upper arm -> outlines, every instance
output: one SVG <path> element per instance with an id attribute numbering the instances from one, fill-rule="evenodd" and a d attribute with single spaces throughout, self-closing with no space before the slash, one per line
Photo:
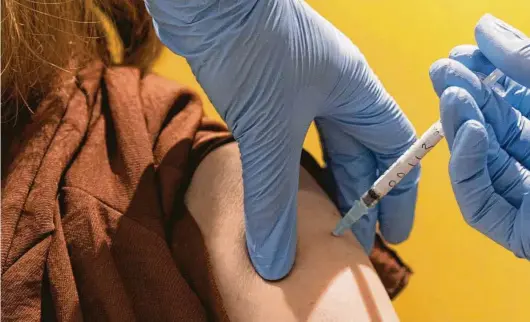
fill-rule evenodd
<path id="1" fill-rule="evenodd" d="M 340 238 L 332 237 L 331 231 L 339 218 L 337 209 L 308 173 L 301 168 L 298 201 L 298 248 L 294 266 L 291 272 L 285 279 L 275 282 L 265 281 L 255 272 L 248 258 L 244 236 L 243 193 L 239 152 L 236 144 L 229 144 L 217 149 L 208 155 L 198 167 L 186 196 L 187 206 L 201 230 L 210 258 L 213 273 L 228 316 L 234 321 L 319 321 L 323 320 L 348 321 L 398 320 L 390 300 L 369 259 L 351 232 Z"/>

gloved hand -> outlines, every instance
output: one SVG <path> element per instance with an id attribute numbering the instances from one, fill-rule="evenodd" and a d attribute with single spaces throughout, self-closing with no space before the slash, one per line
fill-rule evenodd
<path id="1" fill-rule="evenodd" d="M 300 157 L 304 138 L 311 121 L 316 120 L 328 163 L 337 184 L 339 206 L 343 214 L 376 179 L 378 173 L 385 171 L 415 140 L 415 130 L 393 99 L 385 90 L 359 51 L 350 40 L 303 1 L 297 0 L 238 1 L 218 0 L 145 0 L 160 39 L 173 51 L 185 57 L 197 79 L 221 116 L 227 123 L 239 145 L 243 169 L 244 199 L 247 247 L 254 267 L 264 279 L 275 280 L 284 277 L 293 265 L 296 247 L 296 215 Z M 417 192 L 419 168 L 411 173 L 381 202 L 380 206 L 353 227 L 353 231 L 367 252 L 373 245 L 376 221 L 379 220 L 381 232 L 389 242 L 400 242 L 408 237 L 412 224 Z"/>
<path id="2" fill-rule="evenodd" d="M 479 22 L 474 33 L 479 46 L 459 46 L 452 50 L 449 59 L 443 59 L 432 65 L 430 73 L 434 87 L 440 98 L 441 120 L 451 152 L 449 171 L 454 192 L 464 218 L 472 226 L 520 257 L 530 258 L 530 88 L 530 40 L 519 31 L 490 15 L 486 15 Z M 492 91 L 482 84 L 480 79 L 492 72 L 497 67 L 508 76 L 501 78 Z"/>

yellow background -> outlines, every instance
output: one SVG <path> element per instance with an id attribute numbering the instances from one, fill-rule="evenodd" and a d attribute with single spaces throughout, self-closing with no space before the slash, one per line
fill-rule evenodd
<path id="1" fill-rule="evenodd" d="M 465 224 L 453 196 L 447 172 L 449 154 L 445 141 L 424 160 L 419 199 L 413 233 L 408 241 L 396 247 L 400 254 L 415 272 L 406 290 L 394 303 L 402 321 L 491 321 L 507 322 L 530 321 L 530 263 L 516 258 L 510 253 L 473 230 Z M 530 0 L 411 0 L 407 1 L 373 0 L 311 0 L 310 4 L 352 39 L 361 49 L 389 92 L 394 96 L 420 133 L 426 130 L 439 116 L 437 97 L 432 90 L 428 74 L 429 66 L 438 58 L 445 57 L 453 46 L 466 43 L 474 43 L 473 28 L 481 15 L 488 12 L 516 26 L 524 32 L 530 35 Z M 185 61 L 166 51 L 155 67 L 156 72 L 200 90 Z M 304 146 L 314 155 L 321 159 L 320 147 L 315 129 L 311 128 Z M 205 95 L 201 90 L 207 114 L 218 117 Z"/>

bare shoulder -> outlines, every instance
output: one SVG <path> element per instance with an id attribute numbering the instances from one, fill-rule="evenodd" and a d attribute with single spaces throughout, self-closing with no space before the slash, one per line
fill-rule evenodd
<path id="1" fill-rule="evenodd" d="M 239 151 L 235 143 L 223 146 L 210 153 L 199 165 L 186 196 L 186 203 L 200 228 L 210 255 L 216 281 L 229 317 L 234 321 L 388 321 L 397 321 L 398 319 L 387 294 L 368 258 L 352 234 L 340 238 L 332 237 L 331 232 L 339 217 L 337 209 L 314 180 L 305 170 L 301 168 L 298 201 L 298 249 L 294 268 L 288 277 L 278 282 L 267 282 L 260 278 L 254 270 L 247 256 L 244 234 L 243 191 Z"/>

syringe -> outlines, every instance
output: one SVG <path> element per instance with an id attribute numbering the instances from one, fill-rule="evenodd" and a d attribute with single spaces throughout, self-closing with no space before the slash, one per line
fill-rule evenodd
<path id="1" fill-rule="evenodd" d="M 368 213 L 368 209 L 373 207 L 386 195 L 417 165 L 418 165 L 425 155 L 430 151 L 443 139 L 444 135 L 443 129 L 440 121 L 437 121 L 393 164 L 376 181 L 369 190 L 365 192 L 359 200 L 355 201 L 352 207 L 339 222 L 332 233 L 336 236 L 340 236 L 364 215 Z M 496 69 L 482 81 L 485 85 L 492 88 L 495 84 L 503 75 L 502 71 Z"/>

